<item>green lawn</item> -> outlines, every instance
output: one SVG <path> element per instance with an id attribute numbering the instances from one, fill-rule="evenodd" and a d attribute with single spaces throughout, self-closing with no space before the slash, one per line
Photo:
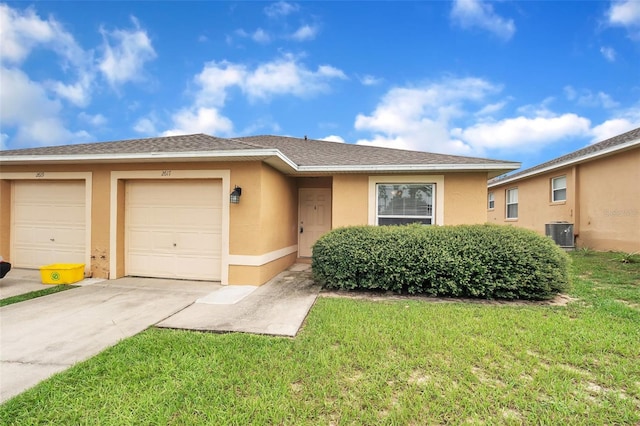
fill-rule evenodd
<path id="1" fill-rule="evenodd" d="M 574 253 L 571 296 L 578 299 L 564 307 L 553 306 L 467 303 L 434 303 L 422 300 L 378 301 L 319 298 L 300 334 L 294 339 L 238 334 L 216 334 L 150 329 L 53 378 L 0 406 L 0 424 L 182 425 L 187 424 L 515 424 L 637 424 L 640 420 L 640 263 L 622 263 L 620 255 L 585 252 Z"/>
<path id="2" fill-rule="evenodd" d="M 77 286 L 69 285 L 57 285 L 51 287 L 19 295 L 8 297 L 0 300 L 0 307 L 9 305 L 15 303 L 17 303 L 35 298 L 40 297 L 59 292 L 68 290 L 73 288 L 77 288 Z"/>

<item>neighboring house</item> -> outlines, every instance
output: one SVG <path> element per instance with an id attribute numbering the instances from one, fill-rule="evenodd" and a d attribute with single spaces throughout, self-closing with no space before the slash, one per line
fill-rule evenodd
<path id="1" fill-rule="evenodd" d="M 18 268 L 35 268 L 52 263 L 85 263 L 87 275 L 105 278 L 138 276 L 220 281 L 224 284 L 262 284 L 301 258 L 310 257 L 315 240 L 330 229 L 351 225 L 418 222 L 437 225 L 486 222 L 485 200 L 487 179 L 518 168 L 519 163 L 274 136 L 261 136 L 226 139 L 199 134 L 191 135 L 0 151 L 0 251 Z"/>
<path id="2" fill-rule="evenodd" d="M 640 128 L 639 128 L 506 177 L 490 180 L 488 186 L 488 219 L 489 223 L 510 224 L 534 230 L 546 235 L 546 225 L 556 222 L 565 222 L 572 226 L 576 246 L 594 249 L 633 252 L 640 251 Z"/>

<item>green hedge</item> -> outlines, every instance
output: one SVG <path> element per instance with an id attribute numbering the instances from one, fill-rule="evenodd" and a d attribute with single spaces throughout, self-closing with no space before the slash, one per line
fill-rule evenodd
<path id="1" fill-rule="evenodd" d="M 487 225 L 431 226 L 410 225 L 406 226 L 364 226 L 335 229 L 321 237 L 313 246 L 312 265 L 314 279 L 327 288 L 344 289 L 365 289 L 417 294 L 495 299 L 548 299 L 568 287 L 569 256 L 549 238 L 528 230 L 509 226 Z"/>

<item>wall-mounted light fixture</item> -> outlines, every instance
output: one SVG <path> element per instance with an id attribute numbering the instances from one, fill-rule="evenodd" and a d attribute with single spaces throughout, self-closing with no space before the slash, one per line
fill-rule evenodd
<path id="1" fill-rule="evenodd" d="M 238 204 L 240 200 L 240 197 L 242 193 L 242 188 L 237 186 L 235 186 L 234 190 L 231 192 L 230 197 L 230 203 L 234 204 Z"/>

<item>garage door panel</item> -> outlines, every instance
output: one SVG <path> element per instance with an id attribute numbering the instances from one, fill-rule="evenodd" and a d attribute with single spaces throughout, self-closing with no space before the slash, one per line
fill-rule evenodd
<path id="1" fill-rule="evenodd" d="M 220 252 L 219 248 L 220 244 L 211 244 L 212 241 L 220 241 L 220 235 L 213 233 L 201 233 L 191 232 L 189 233 L 185 232 L 177 235 L 176 240 L 176 248 L 180 249 L 185 254 L 196 254 L 200 253 L 208 255 L 216 255 Z"/>
<path id="2" fill-rule="evenodd" d="M 35 268 L 52 263 L 85 263 L 86 216 L 85 195 L 85 181 L 14 181 L 13 186 L 12 227 L 12 260 L 16 267 Z"/>
<path id="3" fill-rule="evenodd" d="M 218 179 L 206 181 L 131 181 L 126 184 L 126 210 L 125 215 L 126 243 L 126 274 L 143 276 L 190 279 L 220 280 L 221 273 L 221 240 L 222 198 L 221 183 Z"/>

